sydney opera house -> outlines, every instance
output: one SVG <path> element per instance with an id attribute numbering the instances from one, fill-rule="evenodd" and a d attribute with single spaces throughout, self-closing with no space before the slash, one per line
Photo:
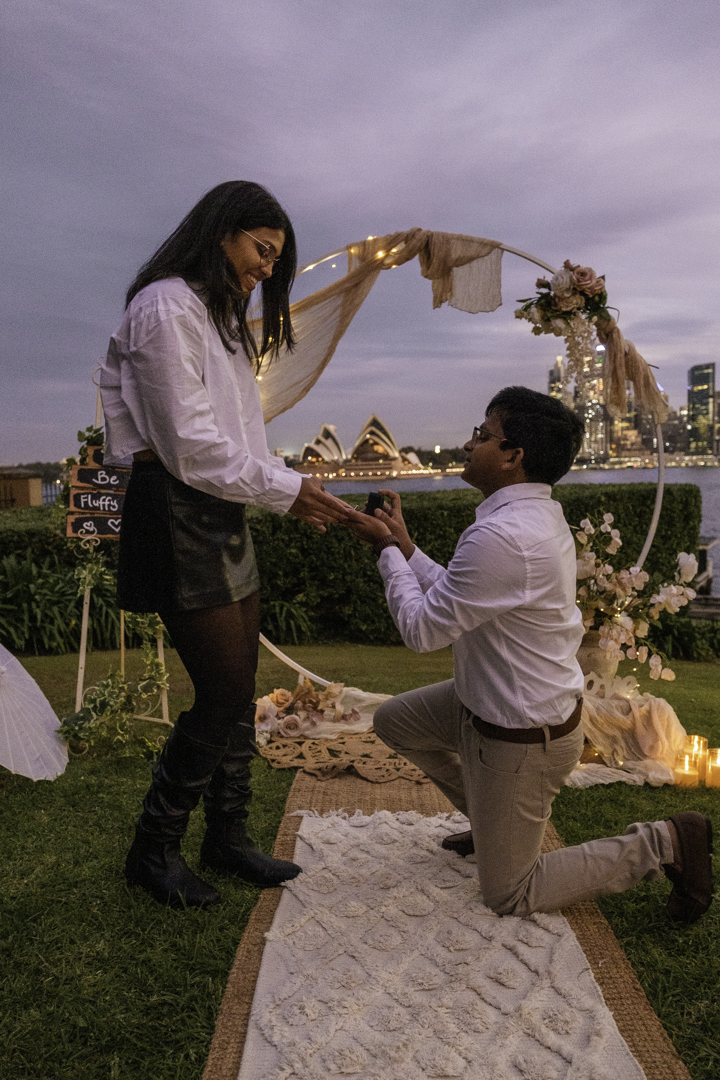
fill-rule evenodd
<path id="1" fill-rule="evenodd" d="M 334 425 L 323 424 L 319 433 L 311 442 L 304 445 L 295 469 L 306 474 L 316 475 L 324 479 L 354 478 L 359 479 L 379 478 L 384 479 L 404 475 L 412 475 L 430 471 L 422 466 L 415 453 L 404 454 L 400 451 L 391 432 L 376 415 L 372 415 L 362 429 L 351 452 L 347 454 L 338 436 Z"/>

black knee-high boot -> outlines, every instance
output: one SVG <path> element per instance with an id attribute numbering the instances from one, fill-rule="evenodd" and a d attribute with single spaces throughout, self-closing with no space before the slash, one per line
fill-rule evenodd
<path id="1" fill-rule="evenodd" d="M 220 894 L 190 870 L 180 852 L 180 841 L 186 831 L 190 815 L 211 780 L 214 771 L 226 748 L 201 742 L 185 734 L 182 728 L 183 713 L 170 734 L 153 769 L 153 781 L 143 803 L 143 812 L 137 822 L 135 839 L 127 856 L 125 875 L 129 884 L 140 886 L 161 903 L 176 907 L 203 907 L 219 902 Z"/>
<path id="2" fill-rule="evenodd" d="M 251 791 L 250 763 L 253 757 L 255 732 L 254 721 L 255 707 L 253 704 L 231 734 L 227 751 L 215 770 L 211 781 L 203 795 L 207 830 L 201 849 L 201 864 L 219 873 L 235 875 L 250 883 L 271 888 L 297 876 L 302 868 L 289 861 L 275 859 L 259 850 L 248 835 L 246 828 Z"/>

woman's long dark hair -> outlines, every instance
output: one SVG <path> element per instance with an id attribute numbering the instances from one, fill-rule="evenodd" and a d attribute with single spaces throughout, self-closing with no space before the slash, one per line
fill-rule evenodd
<path id="1" fill-rule="evenodd" d="M 126 307 L 140 290 L 153 282 L 176 275 L 193 284 L 200 284 L 210 317 L 227 349 L 233 353 L 232 342 L 239 342 L 247 356 L 259 366 L 259 357 L 268 354 L 275 357 L 283 344 L 291 350 L 294 342 L 289 310 L 289 293 L 297 267 L 296 243 L 293 228 L 287 215 L 275 198 L 263 186 L 247 181 L 231 181 L 219 185 L 206 193 L 163 244 L 141 268 L 127 293 Z M 241 229 L 249 232 L 263 227 L 284 230 L 285 242 L 281 256 L 274 265 L 272 275 L 262 281 L 263 336 L 260 349 L 247 325 L 247 313 L 250 297 L 243 295 L 236 272 L 221 247 L 221 242 L 226 236 L 235 237 Z"/>

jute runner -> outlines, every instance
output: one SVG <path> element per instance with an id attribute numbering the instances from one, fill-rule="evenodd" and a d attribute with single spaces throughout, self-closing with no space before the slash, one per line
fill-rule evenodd
<path id="1" fill-rule="evenodd" d="M 593 902 L 584 902 L 563 911 L 577 937 L 621 1033 L 649 1080 L 690 1080 L 690 1076 L 661 1025 L 607 922 Z M 289 816 L 297 809 L 311 809 L 323 814 L 331 810 L 344 809 L 351 813 L 358 809 L 369 815 L 380 809 L 392 811 L 415 810 L 427 816 L 453 811 L 452 807 L 434 786 L 401 779 L 381 784 L 369 783 L 356 776 L 345 775 L 338 778 L 321 781 L 300 771 L 292 786 L 275 846 L 275 856 L 292 859 L 301 818 Z M 264 934 L 269 930 L 282 893 L 282 889 L 264 890 L 251 916 L 235 957 L 221 1005 L 203 1080 L 237 1080 L 255 987 L 264 945 Z M 563 845 L 553 826 L 549 825 L 546 832 L 544 850 L 553 850 Z"/>

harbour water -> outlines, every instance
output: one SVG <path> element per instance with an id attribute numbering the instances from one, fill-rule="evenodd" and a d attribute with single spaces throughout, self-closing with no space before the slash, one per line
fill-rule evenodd
<path id="1" fill-rule="evenodd" d="M 680 483 L 695 483 L 701 489 L 703 509 L 701 528 L 701 535 L 720 538 L 720 467 L 667 467 L 665 471 L 665 484 Z M 468 487 L 457 475 L 419 476 L 382 481 L 358 481 L 348 480 L 326 481 L 326 488 L 334 494 L 351 493 L 362 493 L 375 490 L 380 486 L 396 490 L 401 494 L 407 491 L 440 491 Z M 612 483 L 657 482 L 657 469 L 631 468 L 614 470 L 579 469 L 570 472 L 560 483 Z M 720 595 L 720 543 L 713 549 L 715 568 L 713 590 L 713 595 Z"/>

